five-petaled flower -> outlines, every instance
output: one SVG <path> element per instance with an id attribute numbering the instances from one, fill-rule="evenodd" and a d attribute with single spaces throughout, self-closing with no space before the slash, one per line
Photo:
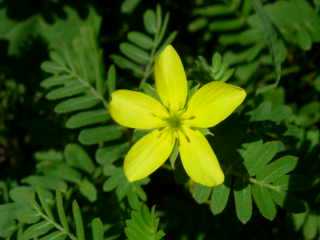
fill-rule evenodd
<path id="1" fill-rule="evenodd" d="M 124 163 L 124 172 L 130 182 L 147 177 L 162 165 L 169 157 L 176 143 L 178 144 L 179 151 L 184 169 L 193 181 L 206 186 L 214 186 L 223 183 L 224 175 L 216 156 L 205 137 L 199 129 L 213 127 L 229 116 L 242 102 L 247 95 L 243 89 L 220 81 L 214 81 L 204 85 L 191 96 L 188 96 L 188 86 L 185 72 L 179 56 L 173 47 L 169 45 L 160 53 L 155 62 L 155 87 L 161 101 L 140 92 L 128 90 L 118 90 L 113 93 L 109 108 L 112 118 L 119 124 L 126 127 L 138 129 L 148 129 L 152 131 L 136 142 L 126 155 Z"/>

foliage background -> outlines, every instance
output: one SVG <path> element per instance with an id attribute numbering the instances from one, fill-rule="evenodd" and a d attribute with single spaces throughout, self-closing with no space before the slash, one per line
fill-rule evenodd
<path id="1" fill-rule="evenodd" d="M 320 225 L 319 202 L 319 161 L 320 79 L 318 71 L 320 31 L 319 1 L 293 0 L 263 1 L 259 0 L 169 1 L 126 0 L 122 1 L 79 1 L 71 3 L 63 0 L 24 1 L 0 0 L 0 239 L 130 239 L 197 239 L 232 239 L 239 236 L 249 239 L 315 239 L 319 237 Z M 245 88 L 248 94 L 246 101 L 234 114 L 220 125 L 210 130 L 214 135 L 208 137 L 222 164 L 227 177 L 224 185 L 211 189 L 189 182 L 178 159 L 173 170 L 169 162 L 148 179 L 132 184 L 128 183 L 121 169 L 123 157 L 132 142 L 144 134 L 116 126 L 107 114 L 106 107 L 111 92 L 118 88 L 137 89 L 154 95 L 152 72 L 154 58 L 163 46 L 171 42 L 182 57 L 192 88 L 210 81 L 227 81 Z"/>

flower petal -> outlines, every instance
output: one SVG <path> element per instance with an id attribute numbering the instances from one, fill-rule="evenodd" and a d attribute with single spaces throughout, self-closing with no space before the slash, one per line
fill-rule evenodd
<path id="1" fill-rule="evenodd" d="M 149 96 L 139 92 L 127 90 L 118 90 L 112 93 L 112 98 L 109 106 L 109 110 L 112 117 L 115 121 L 121 125 L 131 128 L 145 129 L 149 129 L 156 128 L 164 126 L 165 122 L 161 118 L 167 117 L 167 112 L 160 102 Z"/>
<path id="2" fill-rule="evenodd" d="M 197 130 L 192 130 L 189 128 L 184 128 L 184 132 L 179 134 L 179 149 L 182 162 L 183 166 L 187 173 L 193 181 L 203 185 L 212 187 L 221 184 L 224 180 L 224 176 L 217 158 L 208 142 L 204 136 Z"/>
<path id="3" fill-rule="evenodd" d="M 205 85 L 196 92 L 191 98 L 186 112 L 183 117 L 186 118 L 191 118 L 185 122 L 192 127 L 207 128 L 212 127 L 225 119 L 242 103 L 246 96 L 246 92 L 241 88 L 233 85 L 218 81 L 214 81 L 209 83 Z"/>
<path id="4" fill-rule="evenodd" d="M 130 182 L 142 179 L 146 177 L 152 173 L 157 169 L 167 160 L 173 149 L 174 144 L 175 140 L 172 133 L 168 130 L 155 130 L 140 139 L 129 151 L 125 158 L 124 166 L 124 170 L 127 177 Z"/>
<path id="5" fill-rule="evenodd" d="M 176 111 L 184 107 L 186 101 L 188 88 L 186 76 L 181 60 L 178 54 L 172 46 L 168 45 L 159 55 L 156 60 L 154 69 L 155 73 L 155 82 L 157 91 L 163 103 L 172 111 Z"/>

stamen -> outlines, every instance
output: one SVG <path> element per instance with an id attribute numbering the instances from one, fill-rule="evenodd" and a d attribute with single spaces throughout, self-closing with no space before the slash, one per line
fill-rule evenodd
<path id="1" fill-rule="evenodd" d="M 168 124 L 172 127 L 170 128 L 176 129 L 180 128 L 182 124 L 180 117 L 181 116 L 174 115 L 170 116 L 167 120 Z"/>
<path id="2" fill-rule="evenodd" d="M 196 118 L 195 116 L 189 116 L 191 117 L 185 117 L 181 119 L 183 120 L 192 120 Z"/>
<path id="3" fill-rule="evenodd" d="M 159 130 L 158 135 L 159 139 L 161 136 L 165 131 L 166 129 L 167 131 L 168 127 L 164 127 L 157 129 Z"/>
<path id="4" fill-rule="evenodd" d="M 183 134 L 186 139 L 188 143 L 190 143 L 190 139 L 187 134 L 183 128 L 180 129 L 182 134 Z"/>
<path id="5" fill-rule="evenodd" d="M 151 111 L 151 115 L 155 117 L 163 120 L 163 117 L 159 117 L 161 116 L 155 114 L 152 112 Z"/>

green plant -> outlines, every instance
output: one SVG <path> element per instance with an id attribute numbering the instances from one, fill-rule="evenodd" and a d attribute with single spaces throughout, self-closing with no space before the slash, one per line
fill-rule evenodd
<path id="1" fill-rule="evenodd" d="M 80 240 L 165 239 L 190 240 L 247 238 L 252 239 L 319 239 L 320 133 L 320 101 L 319 52 L 320 30 L 319 1 L 295 0 L 267 1 L 263 0 L 165 1 L 155 7 L 147 1 L 133 0 L 99 2 L 85 0 L 80 3 L 46 0 L 37 6 L 31 0 L 19 1 L 0 1 L 0 240 L 29 240 L 63 239 Z M 173 44 L 181 57 L 189 83 L 189 98 L 204 85 L 213 81 L 222 81 L 245 88 L 247 96 L 242 105 L 218 126 L 202 130 L 216 154 L 225 176 L 224 184 L 211 188 L 191 182 L 179 160 L 177 143 L 169 160 L 156 172 L 149 177 L 136 182 L 129 182 L 123 170 L 124 158 L 134 143 L 147 133 L 143 130 L 134 130 L 119 126 L 110 116 L 109 105 L 113 92 L 120 89 L 140 91 L 161 101 L 153 84 L 154 64 L 159 54 L 169 44 Z"/>

